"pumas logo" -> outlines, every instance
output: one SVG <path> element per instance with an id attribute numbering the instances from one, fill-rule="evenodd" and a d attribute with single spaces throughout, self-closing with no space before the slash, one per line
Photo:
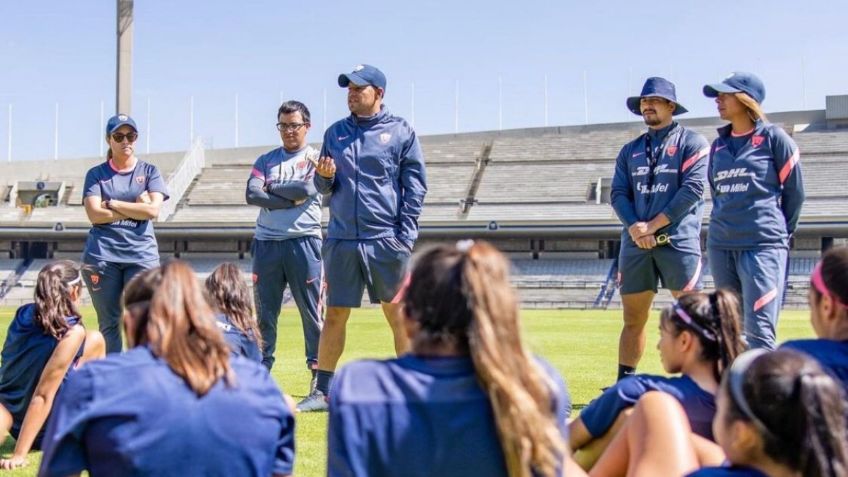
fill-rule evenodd
<path id="1" fill-rule="evenodd" d="M 672 156 L 676 154 L 678 150 L 678 146 L 676 145 L 668 145 L 666 149 L 666 153 L 667 155 Z"/>
<path id="2" fill-rule="evenodd" d="M 118 120 L 121 121 L 126 121 L 128 120 L 128 116 L 124 114 L 119 114 L 118 116 Z"/>
<path id="3" fill-rule="evenodd" d="M 355 72 L 356 72 L 360 71 L 364 69 L 364 65 L 359 64 L 361 65 L 356 65 L 353 70 Z"/>
<path id="4" fill-rule="evenodd" d="M 753 147 L 759 147 L 764 141 L 764 136 L 760 135 L 754 135 L 751 139 L 751 140 Z"/>
<path id="5" fill-rule="evenodd" d="M 258 281 L 258 275 L 255 273 L 253 273 L 252 276 L 252 281 L 255 285 Z"/>
<path id="6" fill-rule="evenodd" d="M 382 144 L 386 144 L 390 141 L 392 136 L 391 135 L 390 133 L 383 133 L 381 134 L 380 134 L 379 138 Z"/>
<path id="7" fill-rule="evenodd" d="M 92 285 L 96 286 L 99 284 L 100 280 L 100 276 L 97 274 L 92 273 L 91 275 L 90 273 L 90 280 L 92 284 Z"/>
<path id="8" fill-rule="evenodd" d="M 145 178 L 144 176 L 140 176 L 135 178 L 136 183 L 140 184 L 144 184 L 145 182 Z"/>

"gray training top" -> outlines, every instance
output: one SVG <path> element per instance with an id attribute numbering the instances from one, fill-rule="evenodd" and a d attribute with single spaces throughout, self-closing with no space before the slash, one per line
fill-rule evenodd
<path id="1" fill-rule="evenodd" d="M 247 203 L 261 207 L 256 223 L 255 236 L 256 240 L 283 240 L 308 236 L 321 237 L 321 194 L 316 191 L 313 181 L 315 170 L 313 165 L 306 157 L 306 153 L 312 149 L 308 146 L 291 154 L 281 146 L 259 157 L 255 163 L 248 181 L 246 195 Z"/>

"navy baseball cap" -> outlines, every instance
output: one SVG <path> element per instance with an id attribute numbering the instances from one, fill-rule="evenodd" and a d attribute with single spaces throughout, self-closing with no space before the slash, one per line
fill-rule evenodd
<path id="1" fill-rule="evenodd" d="M 628 109 L 633 113 L 639 116 L 643 116 L 640 109 L 640 100 L 644 97 L 659 97 L 667 100 L 675 104 L 675 108 L 672 114 L 676 115 L 688 112 L 686 108 L 679 104 L 676 97 L 676 89 L 674 84 L 668 80 L 660 77 L 649 77 L 646 81 L 639 96 L 629 97 L 626 102 Z"/>
<path id="2" fill-rule="evenodd" d="M 127 125 L 133 128 L 138 133 L 138 128 L 136 124 L 132 118 L 125 114 L 117 114 L 109 119 L 107 123 L 106 130 L 107 135 L 111 134 L 123 125 Z"/>
<path id="3" fill-rule="evenodd" d="M 359 86 L 365 86 L 370 85 L 385 90 L 387 82 L 385 75 L 377 68 L 370 65 L 362 64 L 356 66 L 351 73 L 343 74 L 339 75 L 338 80 L 339 87 L 346 88 L 351 83 Z"/>
<path id="4" fill-rule="evenodd" d="M 764 100 L 766 95 L 765 87 L 763 83 L 756 75 L 746 72 L 733 72 L 719 84 L 708 84 L 703 87 L 703 92 L 706 97 L 716 97 L 721 93 L 736 93 L 741 92 L 745 93 L 761 105 Z"/>

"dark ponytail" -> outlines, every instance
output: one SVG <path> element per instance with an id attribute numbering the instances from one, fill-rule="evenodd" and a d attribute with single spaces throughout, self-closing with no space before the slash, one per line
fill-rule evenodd
<path id="1" fill-rule="evenodd" d="M 701 346 L 701 360 L 715 362 L 714 373 L 716 380 L 720 380 L 723 372 L 745 348 L 740 329 L 741 314 L 739 300 L 734 292 L 721 289 L 711 293 L 691 293 L 681 296 L 677 304 L 664 310 L 661 316 L 662 323 L 671 323 L 677 336 L 684 330 L 692 332 L 697 338 Z"/>
<path id="2" fill-rule="evenodd" d="M 48 264 L 42 268 L 38 275 L 34 294 L 35 310 L 35 322 L 48 334 L 60 340 L 70 327 L 66 319 L 70 317 L 82 318 L 71 296 L 71 292 L 76 288 L 78 293 L 81 289 L 81 280 L 80 269 L 74 262 L 67 260 L 60 260 Z"/>
<path id="3" fill-rule="evenodd" d="M 733 366 L 721 386 L 728 396 L 727 421 L 742 420 L 750 422 L 758 429 L 763 443 L 763 451 L 771 459 L 788 467 L 806 477 L 843 477 L 848 474 L 848 447 L 846 443 L 846 406 L 842 386 L 826 373 L 813 358 L 793 350 L 780 350 L 751 357 L 747 353 Z"/>

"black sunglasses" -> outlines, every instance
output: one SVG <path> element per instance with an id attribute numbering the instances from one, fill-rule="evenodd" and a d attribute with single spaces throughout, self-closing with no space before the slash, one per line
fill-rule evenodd
<path id="1" fill-rule="evenodd" d="M 131 143 L 135 142 L 138 138 L 138 133 L 133 132 L 124 134 L 122 133 L 116 133 L 110 134 L 113 140 L 118 143 L 122 143 L 125 138 Z"/>

